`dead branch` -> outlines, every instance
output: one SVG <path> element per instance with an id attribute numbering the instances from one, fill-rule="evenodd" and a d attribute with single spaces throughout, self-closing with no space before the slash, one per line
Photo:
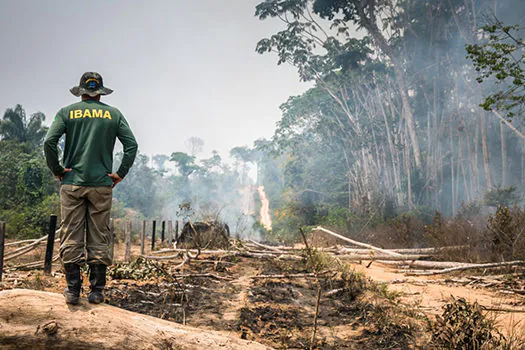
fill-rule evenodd
<path id="1" fill-rule="evenodd" d="M 525 313 L 525 310 L 523 309 L 517 309 L 501 308 L 489 307 L 483 306 L 483 309 L 487 311 L 500 312 L 519 313 Z"/>
<path id="2" fill-rule="evenodd" d="M 514 289 L 510 289 L 511 292 L 521 295 L 525 295 L 525 290 Z"/>
<path id="3" fill-rule="evenodd" d="M 14 267 L 10 267 L 10 269 L 16 269 L 31 268 L 35 268 L 39 267 L 43 268 L 44 262 L 44 260 L 40 260 L 42 261 L 33 262 L 25 264 L 13 266 Z M 52 262 L 54 262 L 58 260 L 60 258 L 59 255 L 55 255 L 52 260 Z"/>
<path id="4" fill-rule="evenodd" d="M 317 230 L 322 231 L 331 235 L 335 237 L 355 245 L 374 250 L 382 252 L 389 255 L 400 256 L 401 254 L 388 250 L 387 250 L 373 246 L 369 244 L 364 243 L 353 240 L 341 235 L 326 229 L 320 226 L 319 226 L 314 230 Z"/>
<path id="5" fill-rule="evenodd" d="M 476 269 L 487 269 L 504 267 L 519 266 L 525 265 L 525 261 L 512 261 L 510 262 L 493 263 L 483 264 L 475 264 L 472 266 L 465 266 L 453 267 L 441 270 L 429 272 L 424 272 L 412 275 L 433 275 L 444 274 L 458 271 L 462 271 Z"/>
<path id="6" fill-rule="evenodd" d="M 379 259 L 375 261 L 383 264 L 392 266 L 396 267 L 400 267 L 405 266 L 409 268 L 430 269 L 441 269 L 457 267 L 466 267 L 475 266 L 478 264 L 466 263 L 453 262 L 439 261 L 424 261 L 419 260 L 411 261 L 389 261 Z"/>
<path id="7" fill-rule="evenodd" d="M 418 260 L 431 257 L 430 255 L 406 255 L 396 256 L 374 255 L 375 254 L 369 255 L 359 255 L 353 254 L 355 255 L 346 254 L 348 255 L 335 255 L 333 256 L 343 260 L 350 260 L 359 261 L 366 260 L 397 261 L 406 261 L 406 262 Z"/>
<path id="8" fill-rule="evenodd" d="M 264 249 L 273 251 L 279 253 L 284 253 L 283 251 L 275 247 L 265 245 L 257 242 L 253 240 L 249 240 L 249 242 Z"/>
<path id="9" fill-rule="evenodd" d="M 48 235 L 46 235 L 36 240 L 30 244 L 27 245 L 16 249 L 11 252 L 9 252 L 10 255 L 14 254 L 29 248 L 35 247 L 41 243 L 42 241 L 42 243 L 47 239 Z"/>
<path id="10" fill-rule="evenodd" d="M 175 249 L 165 249 L 158 251 L 153 252 L 151 253 L 155 255 L 165 253 L 181 252 L 184 253 L 188 252 L 193 253 L 199 253 L 199 249 L 187 249 L 177 248 Z M 200 250 L 201 255 L 202 254 L 219 254 L 230 253 L 233 251 L 229 250 Z"/>
<path id="11" fill-rule="evenodd" d="M 300 273 L 296 274 L 280 274 L 260 275 L 256 275 L 251 277 L 251 278 L 258 279 L 277 279 L 298 278 L 303 278 L 316 277 L 316 273 Z M 327 270 L 317 273 L 317 276 L 326 274 L 332 272 L 331 270 Z"/>
<path id="12" fill-rule="evenodd" d="M 403 254 L 432 254 L 439 253 L 445 251 L 451 251 L 463 249 L 468 248 L 468 246 L 466 245 L 460 245 L 456 246 L 449 246 L 439 247 L 421 248 L 399 249 L 388 249 L 391 251 Z"/>
<path id="13" fill-rule="evenodd" d="M 334 289 L 329 291 L 324 294 L 325 297 L 330 297 L 339 293 L 345 290 L 343 289 L 345 288 L 336 288 L 338 289 Z"/>
<path id="14" fill-rule="evenodd" d="M 191 258 L 189 254 L 186 254 L 184 260 L 179 264 L 171 268 L 178 270 L 176 269 L 181 269 L 185 264 L 190 262 Z"/>
<path id="15" fill-rule="evenodd" d="M 173 277 L 178 278 L 211 278 L 219 280 L 224 280 L 229 281 L 233 278 L 221 276 L 209 273 L 196 273 L 194 274 L 189 274 L 177 275 L 173 275 Z"/>
<path id="16" fill-rule="evenodd" d="M 33 243 L 38 239 L 27 239 L 29 240 L 24 240 L 18 241 L 7 243 L 6 242 L 5 247 L 14 246 L 29 243 Z"/>

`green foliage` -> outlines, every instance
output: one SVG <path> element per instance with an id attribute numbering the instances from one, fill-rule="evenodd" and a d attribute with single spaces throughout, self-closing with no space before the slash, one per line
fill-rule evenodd
<path id="1" fill-rule="evenodd" d="M 480 105 L 486 110 L 496 110 L 503 111 L 511 122 L 515 116 L 524 117 L 525 99 L 525 42 L 518 36 L 523 33 L 523 28 L 518 25 L 507 25 L 496 19 L 491 23 L 484 25 L 482 34 L 486 38 L 482 44 L 466 44 L 467 58 L 471 59 L 478 74 L 477 81 L 481 83 L 494 82 L 500 86 L 499 90 L 488 95 Z"/>
<path id="2" fill-rule="evenodd" d="M 43 113 L 39 112 L 32 114 L 28 120 L 25 111 L 21 105 L 16 105 L 14 109 L 9 108 L 6 110 L 0 123 L 0 137 L 4 140 L 15 141 L 24 145 L 25 150 L 28 152 L 34 151 L 37 147 L 41 146 L 48 128 L 44 126 L 45 116 Z"/>
<path id="3" fill-rule="evenodd" d="M 503 188 L 497 187 L 486 192 L 484 196 L 485 204 L 488 206 L 492 207 L 505 206 L 509 206 L 513 205 L 517 203 L 520 197 L 516 193 L 517 187 L 513 185 L 513 186 Z"/>
<path id="4" fill-rule="evenodd" d="M 444 306 L 444 310 L 442 315 L 436 317 L 436 323 L 433 327 L 433 336 L 432 338 L 434 345 L 442 349 L 454 349 L 477 350 L 483 348 L 494 348 L 500 345 L 504 339 L 503 335 L 498 331 L 494 320 L 489 319 L 483 312 L 482 307 L 476 302 L 471 304 L 462 298 L 456 299 L 452 298 L 452 301 Z"/>
<path id="5" fill-rule="evenodd" d="M 500 205 L 494 214 L 489 215 L 487 227 L 489 233 L 492 240 L 492 249 L 495 255 L 495 259 L 506 261 L 525 258 L 525 211 L 516 206 L 511 209 L 507 206 Z"/>
<path id="6" fill-rule="evenodd" d="M 197 170 L 200 168 L 195 164 L 195 160 L 196 160 L 195 156 L 191 156 L 183 152 L 174 152 L 171 156 L 170 161 L 175 162 L 178 170 L 183 177 L 187 177 Z"/>
<path id="7" fill-rule="evenodd" d="M 23 203 L 13 205 L 10 209 L 0 211 L 0 220 L 7 222 L 7 230 L 10 237 L 23 239 L 24 238 L 32 238 L 39 237 L 48 233 L 49 227 L 49 219 L 51 214 L 60 215 L 60 202 L 58 194 L 55 193 L 45 197 L 42 201 L 31 204 L 32 205 Z"/>
<path id="8" fill-rule="evenodd" d="M 352 213 L 346 208 L 340 208 L 336 207 L 334 208 L 329 208 L 326 213 L 326 215 L 321 215 L 317 214 L 317 224 L 331 227 L 335 229 L 348 229 L 349 223 L 352 219 Z"/>
<path id="9" fill-rule="evenodd" d="M 155 278 L 164 276 L 168 276 L 169 274 L 165 269 L 162 264 L 158 263 L 157 262 L 140 257 L 130 263 L 126 263 L 122 262 L 113 267 L 108 270 L 108 275 L 114 279 L 123 279 L 142 280 L 151 278 Z"/>
<path id="10" fill-rule="evenodd" d="M 164 203 L 158 198 L 158 176 L 154 169 L 148 166 L 149 158 L 143 154 L 139 154 L 136 159 L 134 164 L 125 178 L 115 189 L 113 194 L 122 206 L 136 209 L 149 218 L 157 213 Z M 119 159 L 122 154 L 118 154 L 116 158 L 115 166 L 119 165 Z"/>
<path id="11" fill-rule="evenodd" d="M 59 215 L 58 183 L 47 168 L 44 157 L 40 149 L 46 130 L 41 124 L 45 119 L 44 115 L 39 113 L 32 115 L 28 123 L 22 106 L 18 105 L 13 109 L 8 109 L 0 125 L 0 134 L 3 138 L 0 142 L 0 220 L 7 222 L 8 234 L 13 237 L 22 238 L 37 237 L 48 233 L 49 219 L 50 214 Z"/>

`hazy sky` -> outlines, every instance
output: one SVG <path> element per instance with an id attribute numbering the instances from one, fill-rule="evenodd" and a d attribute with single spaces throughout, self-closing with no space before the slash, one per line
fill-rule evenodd
<path id="1" fill-rule="evenodd" d="M 58 109 L 77 100 L 68 89 L 77 84 L 82 73 L 86 71 L 97 71 L 102 74 L 106 86 L 116 91 L 102 100 L 122 110 L 138 139 L 140 151 L 151 154 L 187 151 L 184 141 L 193 135 L 205 139 L 205 153 L 215 149 L 225 158 L 232 147 L 252 144 L 256 138 L 270 137 L 280 116 L 278 106 L 290 96 L 303 92 L 309 86 L 300 82 L 294 68 L 285 65 L 277 67 L 275 55 L 260 55 L 255 52 L 256 41 L 281 29 L 281 23 L 272 20 L 260 21 L 254 17 L 255 7 L 262 0 L 82 1 L 52 1 L 0 0 L 0 69 L 2 78 L 0 84 L 0 113 L 18 103 L 23 105 L 29 115 L 37 111 L 45 112 L 49 124 Z"/>

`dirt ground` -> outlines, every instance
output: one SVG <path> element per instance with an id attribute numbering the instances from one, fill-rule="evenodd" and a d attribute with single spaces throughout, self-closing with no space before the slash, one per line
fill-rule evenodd
<path id="1" fill-rule="evenodd" d="M 107 303 L 125 309 L 196 327 L 237 335 L 242 339 L 254 340 L 278 349 L 308 349 L 311 339 L 316 305 L 317 285 L 314 278 L 256 278 L 260 275 L 279 274 L 301 274 L 311 272 L 304 261 L 287 261 L 226 256 L 201 255 L 198 260 L 193 260 L 180 270 L 173 269 L 182 259 L 168 260 L 155 263 L 148 260 L 140 260 L 134 265 L 119 264 L 111 268 L 106 291 Z M 352 280 L 340 275 L 323 279 L 315 347 L 322 349 L 397 349 L 420 348 L 428 341 L 428 334 L 423 331 L 427 320 L 442 312 L 442 308 L 452 296 L 478 302 L 489 310 L 497 320 L 500 328 L 506 334 L 525 334 L 525 295 L 505 293 L 505 289 L 480 286 L 474 278 L 472 283 L 464 283 L 467 273 L 435 277 L 421 276 L 409 277 L 387 266 L 375 262 L 369 267 L 364 264 L 351 264 L 356 273 L 349 275 Z M 65 280 L 59 263 L 54 263 L 52 276 L 44 275 L 41 270 L 21 271 L 8 269 L 10 265 L 39 259 L 44 252 L 40 251 L 8 264 L 0 289 L 23 288 L 60 292 L 65 288 Z M 118 245 L 115 252 L 116 260 L 123 260 L 124 245 Z M 517 280 L 525 290 L 525 278 L 522 274 Z M 132 256 L 139 256 L 139 247 L 133 245 Z M 83 298 L 89 288 L 85 277 Z"/>
<path id="2" fill-rule="evenodd" d="M 378 283 L 387 283 L 390 290 L 400 293 L 400 298 L 404 304 L 411 305 L 425 313 L 431 315 L 441 314 L 443 305 L 447 303 L 452 296 L 456 298 L 463 298 L 470 302 L 477 302 L 489 310 L 505 310 L 503 311 L 491 311 L 491 315 L 497 320 L 499 328 L 506 334 L 516 333 L 525 335 L 525 296 L 507 293 L 504 289 L 496 289 L 477 286 L 475 278 L 469 285 L 462 285 L 458 283 L 461 276 L 470 276 L 466 273 L 449 276 L 407 276 L 387 266 L 378 263 L 374 263 L 368 268 L 361 264 L 352 265 L 359 271 L 361 271 Z M 525 288 L 525 276 L 521 276 L 521 285 Z"/>

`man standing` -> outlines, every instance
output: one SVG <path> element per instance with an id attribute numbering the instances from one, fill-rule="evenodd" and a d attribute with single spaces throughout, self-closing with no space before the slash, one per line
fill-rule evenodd
<path id="1" fill-rule="evenodd" d="M 67 285 L 64 295 L 68 304 L 78 304 L 82 284 L 81 267 L 87 260 L 89 270 L 90 292 L 88 298 L 89 302 L 97 304 L 104 301 L 103 291 L 106 281 L 106 267 L 111 264 L 109 240 L 110 230 L 109 225 L 112 200 L 112 188 L 125 177 L 134 161 L 138 146 L 133 134 L 126 120 L 118 109 L 100 102 L 100 96 L 111 94 L 112 90 L 104 87 L 101 75 L 92 71 L 82 74 L 79 85 L 69 90 L 74 96 L 81 97 L 81 101 L 70 105 L 59 110 L 47 134 L 44 144 L 44 150 L 48 166 L 56 177 L 61 181 L 60 194 L 61 211 L 60 256 L 64 265 Z M 112 173 L 114 145 L 117 137 L 122 144 L 124 153 L 120 167 L 116 173 Z M 63 158 L 63 166 L 60 164 L 57 145 L 60 138 L 65 133 L 65 146 Z"/>

